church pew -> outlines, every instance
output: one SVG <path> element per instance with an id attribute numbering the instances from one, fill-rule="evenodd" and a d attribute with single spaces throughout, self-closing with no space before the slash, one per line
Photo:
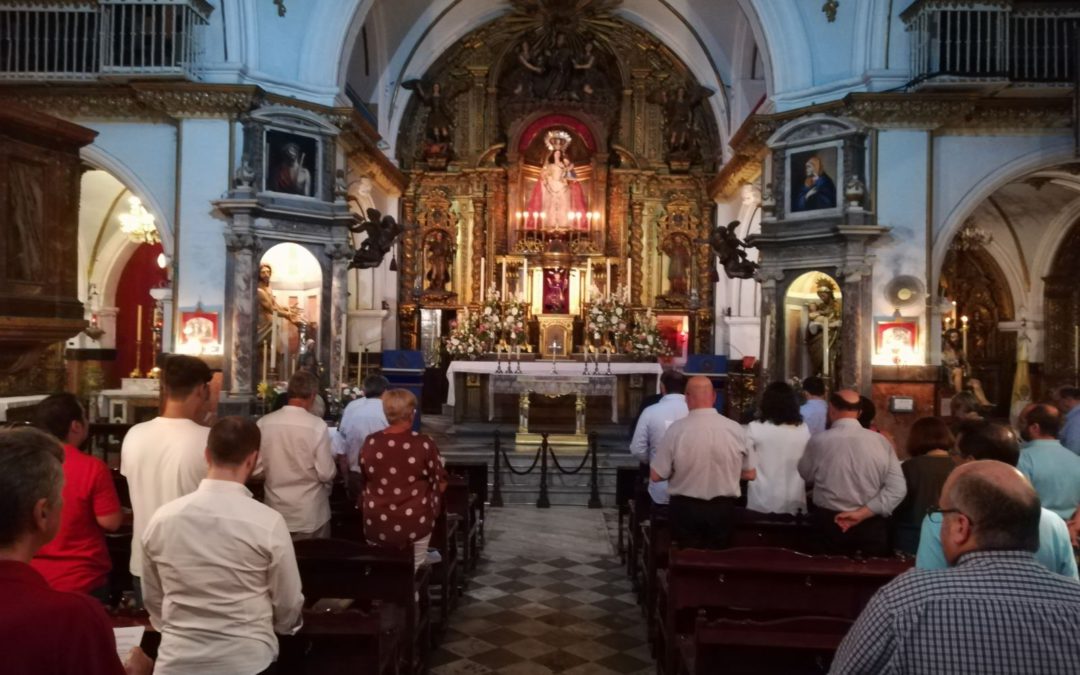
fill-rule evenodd
<path id="1" fill-rule="evenodd" d="M 667 569 L 658 578 L 656 608 L 658 662 L 666 673 L 674 673 L 677 668 L 679 637 L 692 633 L 694 616 L 703 609 L 713 618 L 771 619 L 805 615 L 819 615 L 854 620 L 874 593 L 883 585 L 911 567 L 911 560 L 886 558 L 858 560 L 839 556 L 813 556 L 785 549 L 767 548 L 738 548 L 715 551 L 671 549 Z"/>
<path id="2" fill-rule="evenodd" d="M 478 562 L 479 552 L 479 513 L 475 505 L 478 496 L 471 492 L 467 476 L 459 474 L 450 474 L 448 485 L 443 497 L 444 502 L 447 512 L 456 516 L 460 519 L 457 535 L 461 550 L 463 571 L 473 571 Z"/>
<path id="3" fill-rule="evenodd" d="M 357 601 L 358 608 L 367 611 L 377 602 L 386 610 L 393 608 L 403 612 L 406 635 L 402 640 L 401 660 L 404 665 L 403 672 L 412 674 L 427 672 L 430 646 L 430 607 L 429 596 L 430 568 L 426 565 L 415 571 L 412 549 L 394 550 L 339 539 L 311 539 L 294 543 L 305 599 L 310 602 L 325 598 L 345 598 Z"/>
<path id="4" fill-rule="evenodd" d="M 735 675 L 771 675 L 775 673 L 790 675 L 814 675 L 828 672 L 837 649 L 853 623 L 851 620 L 832 617 L 804 616 L 765 621 L 722 619 L 709 621 L 702 611 L 697 618 L 693 634 L 680 639 L 680 675 L 713 675 L 720 673 Z"/>
<path id="5" fill-rule="evenodd" d="M 121 527 L 117 532 L 105 533 L 105 542 L 112 566 L 109 575 L 110 593 L 109 606 L 117 606 L 124 592 L 133 591 L 133 578 L 129 571 L 133 532 L 130 524 Z"/>
<path id="6" fill-rule="evenodd" d="M 439 551 L 441 560 L 432 567 L 431 572 L 430 592 L 432 611 L 432 632 L 436 639 L 441 639 L 448 625 L 450 614 L 457 603 L 461 568 L 457 548 L 457 534 L 460 520 L 456 515 L 448 514 L 445 509 L 437 517 L 431 536 L 429 547 Z"/>
<path id="7" fill-rule="evenodd" d="M 617 467 L 616 472 L 615 499 L 618 516 L 618 532 L 617 551 L 622 562 L 626 563 L 629 559 L 627 548 L 630 542 L 628 537 L 624 538 L 624 534 L 635 532 L 634 524 L 630 523 L 628 532 L 624 532 L 624 519 L 631 517 L 631 508 L 639 490 L 640 478 L 640 467 Z"/>
<path id="8" fill-rule="evenodd" d="M 470 500 L 470 504 L 473 511 L 477 527 L 477 551 L 482 550 L 484 543 L 484 531 L 485 511 L 488 495 L 489 468 L 487 461 L 448 461 L 445 465 L 448 473 L 467 477 L 469 493 L 476 496 L 475 500 Z"/>
<path id="9" fill-rule="evenodd" d="M 766 514 L 744 509 L 735 509 L 735 522 L 729 543 L 729 548 L 750 547 L 761 547 L 782 548 L 807 553 L 814 552 L 815 540 L 814 531 L 809 518 L 801 513 L 795 515 L 783 514 Z"/>
<path id="10" fill-rule="evenodd" d="M 279 637 L 278 672 L 293 675 L 321 675 L 325 673 L 347 673 L 361 675 L 387 675 L 400 673 L 399 663 L 401 640 L 406 633 L 404 616 L 399 608 L 385 606 L 375 601 L 367 611 L 352 609 L 333 611 L 304 610 L 302 629 L 295 635 Z"/>
<path id="11" fill-rule="evenodd" d="M 642 603 L 642 610 L 646 618 L 646 628 L 650 645 L 655 645 L 658 630 L 656 607 L 658 588 L 657 582 L 659 574 L 668 566 L 668 555 L 671 545 L 671 534 L 669 521 L 666 515 L 655 513 L 642 526 L 642 545 L 639 566 L 641 577 L 639 597 Z"/>

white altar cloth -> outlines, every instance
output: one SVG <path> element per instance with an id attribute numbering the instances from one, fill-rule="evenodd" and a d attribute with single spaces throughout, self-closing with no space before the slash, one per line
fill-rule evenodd
<path id="1" fill-rule="evenodd" d="M 478 361 L 456 360 L 451 362 L 447 372 L 447 378 L 450 384 L 447 399 L 447 405 L 455 406 L 455 396 L 454 377 L 456 373 L 494 374 L 496 370 L 496 361 Z M 652 362 L 612 362 L 610 366 L 610 375 L 622 375 L 637 374 L 658 376 L 664 372 L 660 364 Z M 531 375 L 552 375 L 552 361 L 548 360 L 524 361 L 520 363 L 521 373 Z M 583 377 L 584 364 L 579 361 L 557 361 L 558 375 Z M 601 359 L 598 375 L 607 375 L 608 364 Z M 505 359 L 502 363 L 502 372 L 507 372 L 507 364 Z M 589 363 L 589 375 L 593 374 L 595 366 Z M 516 374 L 519 363 L 510 364 Z M 659 380 L 655 392 L 659 394 Z"/>

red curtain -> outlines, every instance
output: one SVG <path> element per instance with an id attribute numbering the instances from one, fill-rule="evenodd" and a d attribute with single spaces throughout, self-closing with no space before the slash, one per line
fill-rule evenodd
<path id="1" fill-rule="evenodd" d="M 157 259 L 162 250 L 161 244 L 140 244 L 121 273 L 116 295 L 116 305 L 118 309 L 116 320 L 116 342 L 117 356 L 111 385 L 118 386 L 120 378 L 128 377 L 135 366 L 138 306 L 142 305 L 142 342 L 139 368 L 145 374 L 154 364 L 152 323 L 153 317 L 154 301 L 150 294 L 150 289 L 162 286 L 167 282 L 166 271 L 158 267 Z"/>

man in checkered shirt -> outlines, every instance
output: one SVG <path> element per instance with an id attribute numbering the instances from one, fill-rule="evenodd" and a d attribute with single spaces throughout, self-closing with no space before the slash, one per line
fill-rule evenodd
<path id="1" fill-rule="evenodd" d="M 933 516 L 942 519 L 942 543 L 950 570 L 911 570 L 882 588 L 871 600 L 839 648 L 830 673 L 837 674 L 920 673 L 947 674 L 1001 673 L 1041 675 L 1080 673 L 1080 583 L 1047 570 L 1032 555 L 1037 548 L 1041 504 L 1032 486 L 1016 469 L 1004 463 L 988 460 L 971 462 L 954 469 L 943 488 L 939 512 Z"/>

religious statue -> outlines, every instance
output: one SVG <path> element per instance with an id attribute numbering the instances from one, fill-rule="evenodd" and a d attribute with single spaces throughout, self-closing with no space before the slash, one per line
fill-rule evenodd
<path id="1" fill-rule="evenodd" d="M 963 350 L 963 344 L 961 331 L 955 328 L 944 331 L 942 343 L 942 367 L 948 384 L 954 395 L 963 391 L 969 391 L 973 394 L 980 405 L 988 407 L 992 405 L 986 397 L 980 381 L 970 377 L 970 365 Z"/>
<path id="2" fill-rule="evenodd" d="M 554 46 L 546 52 L 546 64 L 544 97 L 550 100 L 555 99 L 568 95 L 572 98 L 577 98 L 576 94 L 570 89 L 571 81 L 575 73 L 575 67 L 573 51 L 567 40 L 566 34 L 560 32 L 556 35 Z"/>
<path id="3" fill-rule="evenodd" d="M 560 267 L 552 269 L 544 269 L 543 313 L 567 313 L 569 309 L 569 277 L 565 269 Z"/>
<path id="4" fill-rule="evenodd" d="M 281 153 L 277 162 L 271 170 L 268 189 L 277 192 L 307 196 L 312 196 L 312 185 L 310 172 L 305 166 L 306 156 L 296 142 L 287 142 L 281 148 Z"/>
<path id="5" fill-rule="evenodd" d="M 816 155 L 812 155 L 806 162 L 804 167 L 805 177 L 803 185 L 792 206 L 793 211 L 804 211 L 822 209 L 835 208 L 837 204 L 836 186 L 832 179 L 826 172 L 822 160 Z"/>
<path id="6" fill-rule="evenodd" d="M 516 97 L 535 97 L 537 78 L 544 74 L 544 63 L 541 56 L 534 59 L 528 41 L 522 41 L 518 49 L 517 58 L 517 65 L 511 72 L 506 81 L 505 91 Z"/>
<path id="7" fill-rule="evenodd" d="M 688 290 L 688 277 L 691 265 L 691 256 L 687 240 L 681 236 L 673 236 L 666 241 L 663 250 L 664 254 L 668 257 L 668 265 L 667 276 L 669 284 L 668 293 L 672 295 L 686 295 Z"/>
<path id="8" fill-rule="evenodd" d="M 349 265 L 349 269 L 359 268 L 367 269 L 379 266 L 386 254 L 402 235 L 404 228 L 390 215 L 383 216 L 380 211 L 374 208 L 368 208 L 366 213 L 367 218 L 358 223 L 348 225 L 349 230 L 355 234 L 366 233 L 367 237 L 360 245 Z"/>
<path id="9" fill-rule="evenodd" d="M 539 178 L 535 183 L 526 208 L 527 212 L 543 214 L 540 223 L 532 222 L 531 226 L 543 225 L 545 229 L 564 229 L 571 226 L 570 212 L 585 213 L 588 207 L 582 188 L 571 161 L 564 153 L 571 140 L 570 134 L 562 130 L 548 131 L 546 138 L 546 144 L 550 153 L 541 169 Z"/>
<path id="10" fill-rule="evenodd" d="M 271 265 L 264 263 L 259 266 L 259 280 L 257 294 L 259 305 L 259 321 L 257 329 L 257 343 L 260 344 L 270 339 L 272 331 L 273 316 L 280 316 L 299 328 L 307 324 L 298 307 L 287 307 L 278 303 L 270 288 L 272 269 Z"/>
<path id="11" fill-rule="evenodd" d="M 573 65 L 575 72 L 574 80 L 575 84 L 573 97 L 577 99 L 579 91 L 588 97 L 595 95 L 604 84 L 604 78 L 596 64 L 595 43 L 591 40 L 585 43 L 582 61 L 574 60 Z"/>
<path id="12" fill-rule="evenodd" d="M 679 86 L 672 92 L 662 90 L 649 96 L 647 101 L 663 106 L 666 131 L 665 138 L 669 156 L 683 156 L 694 150 L 693 134 L 695 130 L 694 115 L 696 107 L 706 98 L 715 93 L 710 89 L 697 85 Z"/>
<path id="13" fill-rule="evenodd" d="M 729 278 L 751 279 L 758 267 L 757 263 L 748 259 L 746 253 L 747 244 L 734 233 L 740 222 L 734 219 L 726 227 L 716 226 L 710 235 L 709 241 L 710 245 L 718 257 L 721 265 Z"/>
<path id="14" fill-rule="evenodd" d="M 427 119 L 425 157 L 437 157 L 448 160 L 451 153 L 452 131 L 455 125 L 452 109 L 453 101 L 469 87 L 463 83 L 447 91 L 437 82 L 430 84 L 430 88 L 425 88 L 424 80 L 412 79 L 402 83 L 402 88 L 413 91 L 429 111 Z"/>
<path id="15" fill-rule="evenodd" d="M 841 303 L 835 296 L 834 282 L 823 276 L 816 281 L 816 290 L 819 301 L 809 304 L 809 319 L 805 339 L 811 363 L 811 374 L 835 376 L 840 359 L 839 336 L 842 324 Z M 827 357 L 829 367 L 827 373 L 825 367 Z"/>
<path id="16" fill-rule="evenodd" d="M 453 242 L 444 232 L 436 231 L 426 240 L 425 255 L 427 270 L 425 277 L 428 282 L 427 290 L 443 292 L 450 281 L 450 269 L 454 254 Z"/>

